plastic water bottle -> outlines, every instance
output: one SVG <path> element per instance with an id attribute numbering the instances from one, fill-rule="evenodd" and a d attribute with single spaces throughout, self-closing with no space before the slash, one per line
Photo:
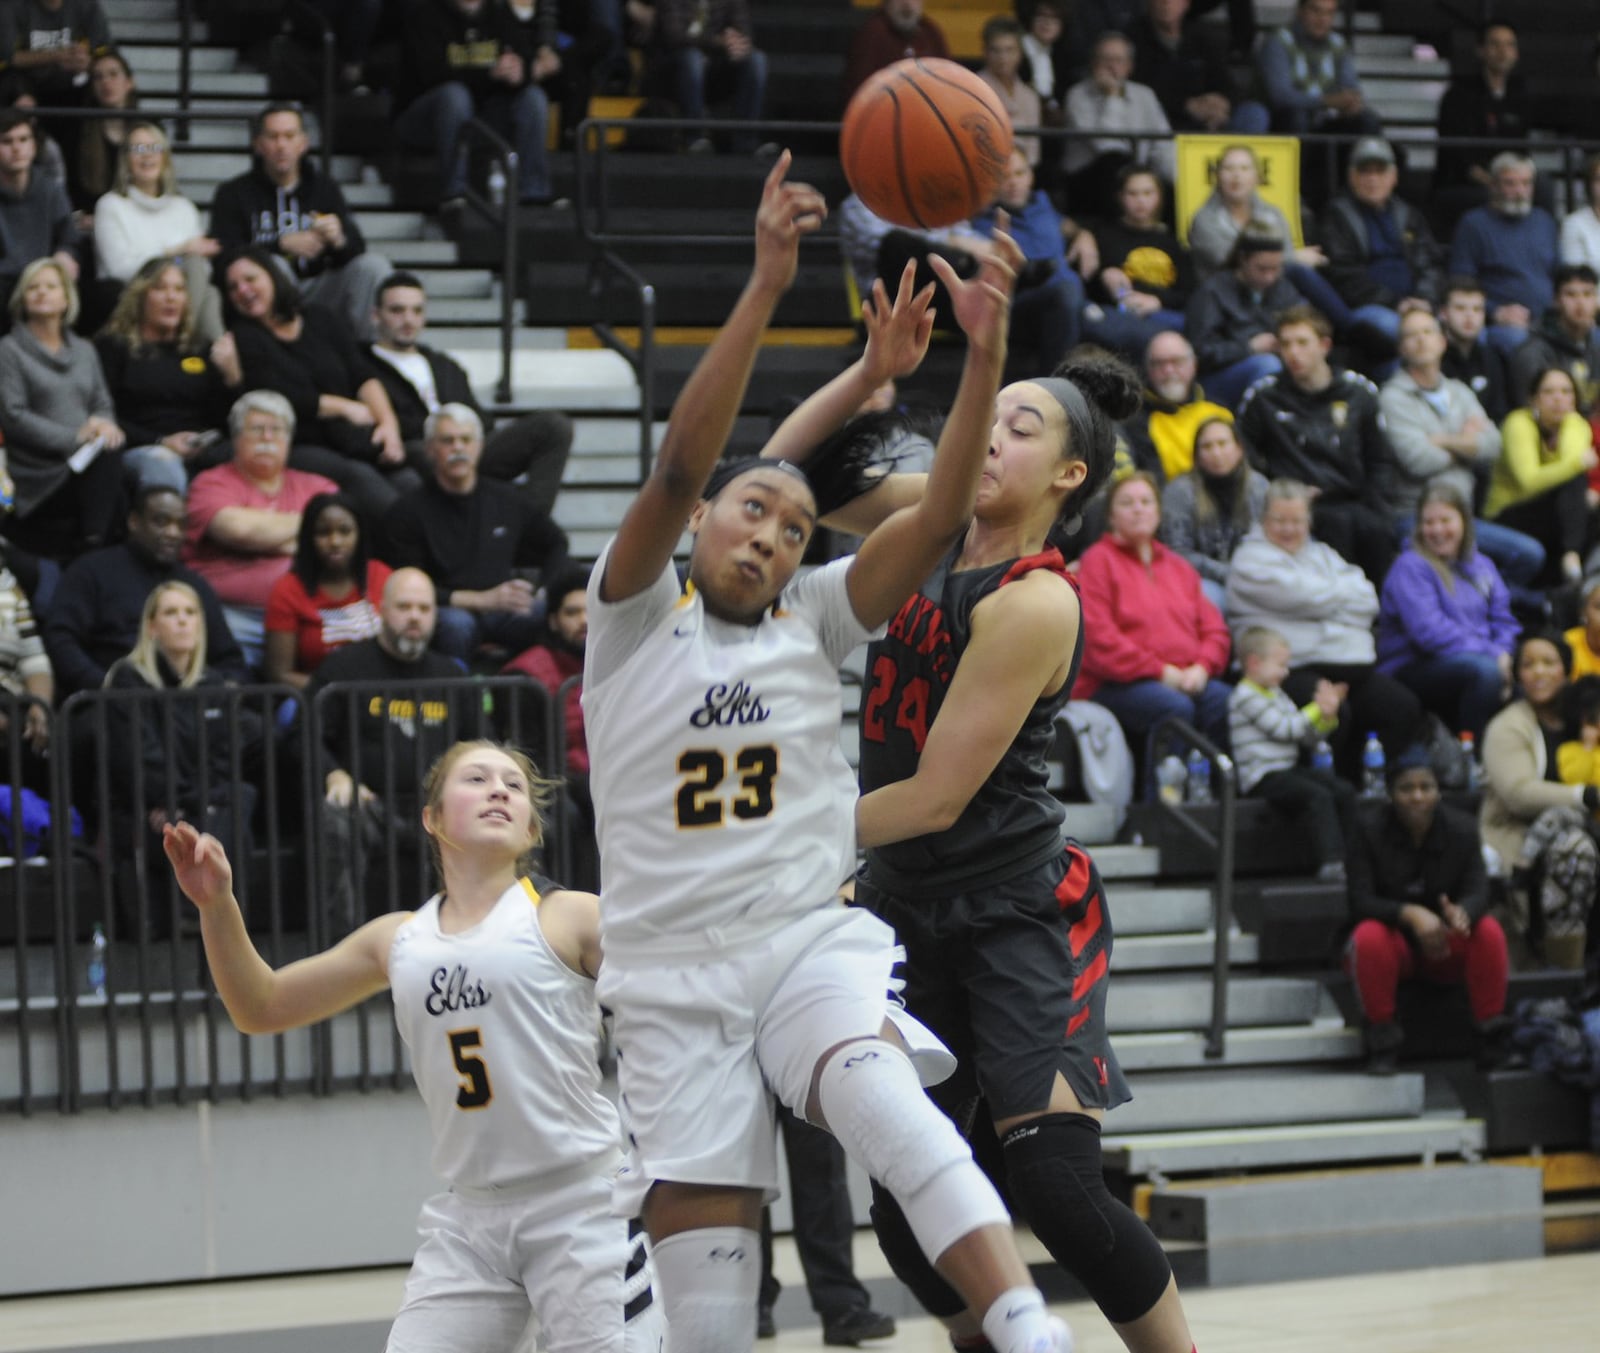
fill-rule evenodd
<path id="1" fill-rule="evenodd" d="M 89 956 L 86 967 L 86 982 L 89 992 L 103 1001 L 107 994 L 107 965 L 108 943 L 103 927 L 98 923 L 93 927 Z"/>
<path id="2" fill-rule="evenodd" d="M 1332 773 L 1334 766 L 1334 760 L 1331 748 L 1328 742 L 1324 739 L 1317 742 L 1312 752 L 1311 767 L 1316 770 Z"/>
<path id="3" fill-rule="evenodd" d="M 1169 755 L 1159 763 L 1156 774 L 1160 801 L 1170 805 L 1178 805 L 1183 803 L 1186 772 L 1183 762 L 1175 755 Z"/>
<path id="4" fill-rule="evenodd" d="M 1189 752 L 1186 763 L 1186 801 L 1192 805 L 1204 805 L 1212 802 L 1211 781 L 1211 764 L 1209 759 L 1196 747 Z"/>
<path id="5" fill-rule="evenodd" d="M 1460 733 L 1459 742 L 1466 766 L 1467 779 L 1466 786 L 1467 790 L 1475 792 L 1481 789 L 1482 781 L 1482 771 L 1476 755 L 1474 735 L 1468 730 Z"/>
<path id="6" fill-rule="evenodd" d="M 495 161 L 490 167 L 487 183 L 488 196 L 493 205 L 497 208 L 503 207 L 506 199 L 507 181 L 503 168 L 499 162 Z"/>
<path id="7" fill-rule="evenodd" d="M 1382 745 L 1376 733 L 1369 733 L 1364 747 L 1362 759 L 1362 796 L 1368 798 L 1380 798 L 1385 796 L 1385 758 Z"/>

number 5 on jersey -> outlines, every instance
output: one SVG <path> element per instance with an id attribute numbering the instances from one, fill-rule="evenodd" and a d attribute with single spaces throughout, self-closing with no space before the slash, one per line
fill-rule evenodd
<path id="1" fill-rule="evenodd" d="M 727 775 L 727 760 L 718 749 L 691 749 L 681 754 L 676 765 L 682 777 L 676 795 L 676 819 L 679 829 L 723 826 L 726 812 L 741 820 L 763 819 L 772 813 L 774 783 L 779 767 L 778 749 L 770 744 L 743 748 L 734 755 L 734 768 L 740 783 L 726 797 L 718 791 Z"/>
<path id="2" fill-rule="evenodd" d="M 473 1055 L 473 1050 L 482 1047 L 481 1031 L 475 1027 L 448 1032 L 448 1037 L 453 1061 L 461 1082 L 456 1099 L 457 1108 L 464 1110 L 473 1110 L 485 1107 L 491 1102 L 493 1095 L 486 1064 L 481 1055 Z"/>

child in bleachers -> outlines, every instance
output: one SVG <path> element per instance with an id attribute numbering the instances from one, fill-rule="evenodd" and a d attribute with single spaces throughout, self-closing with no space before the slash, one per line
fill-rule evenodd
<path id="1" fill-rule="evenodd" d="M 1569 689 L 1571 720 L 1578 727 L 1579 737 L 1562 743 L 1557 747 L 1557 772 L 1561 784 L 1600 786 L 1600 676 L 1586 676 L 1575 680 Z"/>
<path id="2" fill-rule="evenodd" d="M 1345 693 L 1341 686 L 1325 680 L 1318 683 L 1312 701 L 1298 710 L 1281 686 L 1292 662 L 1289 642 L 1280 632 L 1265 626 L 1252 626 L 1238 638 L 1236 652 L 1244 674 L 1229 699 L 1229 721 L 1232 751 L 1238 771 L 1240 791 L 1302 814 L 1310 829 L 1320 881 L 1341 882 L 1345 877 L 1345 826 L 1356 799 L 1352 787 L 1329 769 L 1301 764 L 1301 748 L 1309 751 L 1338 726 L 1337 713 Z"/>

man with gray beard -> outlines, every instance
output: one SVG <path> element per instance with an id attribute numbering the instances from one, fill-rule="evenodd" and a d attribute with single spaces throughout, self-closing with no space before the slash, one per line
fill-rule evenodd
<path id="1" fill-rule="evenodd" d="M 1517 348 L 1554 300 L 1553 274 L 1558 261 L 1558 228 L 1551 214 L 1534 204 L 1536 170 L 1532 159 L 1518 151 L 1504 151 L 1491 161 L 1491 202 L 1466 213 L 1455 230 L 1449 272 L 1477 278 L 1485 290 L 1489 311 L 1488 341 L 1507 356 Z"/>
<path id="2" fill-rule="evenodd" d="M 1232 412 L 1207 398 L 1197 379 L 1197 358 L 1192 346 L 1181 332 L 1170 330 L 1153 335 L 1144 353 L 1145 392 L 1142 408 L 1122 425 L 1136 466 L 1158 473 L 1163 482 L 1168 482 L 1193 469 L 1195 436 L 1201 424 L 1216 417 L 1232 422 Z"/>

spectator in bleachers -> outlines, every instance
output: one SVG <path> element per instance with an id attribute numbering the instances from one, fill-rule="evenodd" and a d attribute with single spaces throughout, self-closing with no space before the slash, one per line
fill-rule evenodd
<path id="1" fill-rule="evenodd" d="M 1164 718 L 1174 715 L 1192 724 L 1221 747 L 1226 745 L 1229 688 L 1219 679 L 1227 669 L 1230 646 L 1227 624 L 1202 590 L 1200 576 L 1187 561 L 1156 539 L 1162 516 L 1154 477 L 1137 471 L 1111 486 L 1108 503 L 1109 532 L 1083 552 L 1079 572 L 1084 620 L 1083 656 L 1075 696 L 1103 704 L 1117 717 L 1138 760 L 1143 760 L 1146 734 Z"/>
<path id="2" fill-rule="evenodd" d="M 1366 104 L 1352 52 L 1337 26 L 1340 15 L 1340 0 L 1297 0 L 1294 21 L 1270 34 L 1257 50 L 1258 69 L 1275 130 L 1290 133 L 1377 135 L 1382 131 L 1380 120 Z"/>
<path id="3" fill-rule="evenodd" d="M 1282 237 L 1253 224 L 1240 233 L 1230 253 L 1230 268 L 1203 280 L 1192 295 L 1186 313 L 1185 334 L 1194 349 L 1211 396 L 1226 407 L 1234 408 L 1250 384 L 1282 371 L 1275 320 L 1279 312 L 1304 303 L 1303 295 L 1284 276 L 1285 241 Z"/>
<path id="4" fill-rule="evenodd" d="M 118 424 L 94 345 L 69 330 L 78 310 L 76 288 L 59 261 L 46 256 L 27 265 L 11 296 L 12 331 L 0 340 L 0 428 L 5 444 L 1 455 L 13 486 L 16 518 L 7 534 L 35 552 L 53 558 L 69 558 L 106 541 L 119 506 L 125 467 L 147 483 L 164 482 L 181 488 L 185 481 L 181 467 L 145 447 L 139 454 L 121 455 L 126 435 Z"/>
<path id="5" fill-rule="evenodd" d="M 1485 725 L 1510 694 L 1512 650 L 1520 627 L 1511 615 L 1509 590 L 1492 562 L 1476 548 L 1470 502 L 1452 482 L 1429 484 L 1417 507 L 1415 529 L 1408 546 L 1392 566 L 1382 587 L 1377 635 L 1378 669 L 1399 679 L 1455 732 L 1468 731 L 1480 742 Z"/>
<path id="6" fill-rule="evenodd" d="M 1276 629 L 1287 638 L 1295 665 L 1284 682 L 1284 690 L 1298 706 L 1312 699 L 1322 679 L 1346 686 L 1348 694 L 1331 744 L 1339 772 L 1354 783 L 1359 780 L 1362 750 L 1367 733 L 1377 731 L 1388 758 L 1395 758 L 1415 737 L 1422 710 L 1415 696 L 1396 680 L 1377 671 L 1373 626 L 1379 607 L 1377 591 L 1364 573 L 1323 542 L 1312 538 L 1314 489 L 1292 480 L 1276 480 L 1269 486 L 1260 526 L 1249 533 L 1233 555 L 1226 584 L 1228 621 L 1236 635 L 1257 624 Z"/>
<path id="7" fill-rule="evenodd" d="M 180 192 L 166 134 L 152 122 L 133 122 L 118 150 L 113 187 L 95 202 L 93 236 L 97 281 L 123 286 L 143 265 L 157 258 L 176 259 L 195 309 L 194 330 L 200 340 L 209 344 L 223 333 L 220 296 L 212 280 L 212 262 L 221 250 L 217 240 L 204 234 L 198 207 Z"/>
<path id="8" fill-rule="evenodd" d="M 224 428 L 234 389 L 242 382 L 235 344 L 226 333 L 208 345 L 201 341 L 186 281 L 186 272 L 174 258 L 158 257 L 143 264 L 128 284 L 109 320 L 94 341 L 118 420 L 133 447 L 161 446 L 181 460 L 191 473 L 226 458 Z"/>
<path id="9" fill-rule="evenodd" d="M 210 584 L 223 604 L 225 620 L 252 668 L 260 668 L 264 641 L 264 612 L 273 585 L 289 568 L 305 506 L 318 494 L 337 492 L 337 485 L 320 475 L 293 469 L 288 464 L 295 428 L 295 410 L 284 396 L 270 390 L 252 390 L 234 402 L 228 417 L 233 459 L 198 474 L 190 487 L 185 538 L 185 561 Z"/>
<path id="10" fill-rule="evenodd" d="M 110 28 L 100 0 L 14 0 L 0 8 L 0 76 L 4 77 L 5 101 L 10 103 L 22 95 L 38 105 L 64 107 L 77 102 L 79 86 L 95 58 L 111 48 Z"/>
<path id="11" fill-rule="evenodd" d="M 1576 410 L 1576 389 L 1570 373 L 1559 366 L 1536 372 L 1527 389 L 1527 406 L 1512 411 L 1502 427 L 1503 453 L 1494 466 L 1483 512 L 1487 519 L 1536 538 L 1547 550 L 1547 562 L 1537 581 L 1547 584 L 1576 581 L 1582 574 L 1582 553 L 1588 534 L 1587 475 L 1598 465 L 1592 428 Z"/>
<path id="12" fill-rule="evenodd" d="M 1483 285 L 1475 278 L 1453 275 L 1446 279 L 1443 299 L 1439 315 L 1447 345 L 1440 365 L 1444 375 L 1469 386 L 1492 421 L 1501 424 L 1511 409 L 1506 358 L 1486 341 L 1487 303 Z"/>
<path id="13" fill-rule="evenodd" d="M 518 49 L 530 54 L 530 76 L 544 88 L 560 109 L 560 143 L 566 150 L 574 147 L 576 129 L 587 116 L 597 71 L 621 41 L 620 20 L 614 28 L 609 6 L 584 0 L 509 0 L 510 12 L 519 33 Z"/>
<path id="14" fill-rule="evenodd" d="M 1228 30 L 1211 23 L 1190 22 L 1190 0 L 1149 0 L 1145 13 L 1126 30 L 1135 50 L 1135 66 L 1142 80 L 1155 92 L 1173 129 L 1179 132 L 1215 132 L 1230 130 L 1245 135 L 1265 134 L 1271 119 L 1265 105 L 1240 98 L 1228 66 Z"/>
<path id="15" fill-rule="evenodd" d="M 565 533 L 523 495 L 480 475 L 479 466 L 483 445 L 481 421 L 469 407 L 446 403 L 429 416 L 424 430 L 433 473 L 394 505 L 384 522 L 391 564 L 421 569 L 436 586 L 438 611 L 434 641 L 439 651 L 466 662 L 484 642 L 518 653 L 538 641 L 541 625 L 535 610 L 535 589 L 527 574 L 535 569 L 543 580 L 555 576 L 566 563 L 568 542 Z"/>
<path id="16" fill-rule="evenodd" d="M 1356 144 L 1349 159 L 1346 191 L 1334 197 L 1318 218 L 1319 241 L 1327 260 L 1324 276 L 1348 311 L 1348 322 L 1362 338 L 1370 334 L 1379 341 L 1363 343 L 1378 360 L 1393 360 L 1398 342 L 1401 316 L 1414 309 L 1430 310 L 1438 301 L 1443 280 L 1442 253 L 1422 213 L 1395 194 L 1399 174 L 1392 146 L 1382 138 L 1366 138 Z M 1329 316 L 1340 328 L 1341 315 Z"/>
<path id="17" fill-rule="evenodd" d="M 1393 496 L 1394 456 L 1383 426 L 1376 387 L 1361 375 L 1331 366 L 1332 329 L 1326 318 L 1309 306 L 1299 306 L 1279 313 L 1275 327 L 1283 370 L 1256 383 L 1245 394 L 1239 406 L 1239 431 L 1254 465 L 1271 479 L 1293 479 L 1316 489 L 1318 538 L 1363 570 L 1379 586 L 1395 553 L 1390 505 Z"/>
<path id="18" fill-rule="evenodd" d="M 107 710 L 114 834 L 121 852 L 131 849 L 142 834 L 148 852 L 166 822 L 188 821 L 224 842 L 234 859 L 246 859 L 251 846 L 250 822 L 258 793 L 250 776 L 233 776 L 235 750 L 247 761 L 259 745 L 262 729 L 255 711 L 238 704 L 239 738 L 228 737 L 225 721 L 231 712 L 227 698 L 203 693 L 226 685 L 226 677 L 208 662 L 207 624 L 199 594 L 184 581 L 169 580 L 156 584 L 142 607 L 138 637 L 130 652 L 110 666 L 102 683 L 108 690 L 181 692 L 185 696 L 165 703 L 112 701 Z M 135 784 L 142 784 L 143 823 L 130 817 Z"/>
<path id="19" fill-rule="evenodd" d="M 1062 158 L 1069 200 L 1091 204 L 1111 201 L 1118 172 L 1131 162 L 1153 168 L 1168 182 L 1174 177 L 1175 159 L 1168 121 L 1153 90 L 1129 78 L 1134 72 L 1134 50 L 1126 37 L 1115 31 L 1103 33 L 1092 48 L 1089 75 L 1068 89 L 1065 106 L 1067 128 L 1095 135 L 1067 140 Z M 1137 139 L 1140 132 L 1156 135 L 1154 140 Z"/>
<path id="20" fill-rule="evenodd" d="M 1280 209 L 1259 195 L 1260 171 L 1255 152 L 1246 145 L 1227 147 L 1218 158 L 1213 191 L 1197 210 L 1188 227 L 1188 244 L 1201 278 L 1228 268 L 1230 254 L 1241 233 L 1251 225 L 1278 238 L 1287 247 L 1293 237 L 1288 220 Z M 1316 265 L 1325 261 L 1316 246 L 1309 246 L 1303 251 L 1297 251 L 1294 259 Z"/>
<path id="21" fill-rule="evenodd" d="M 76 282 L 80 269 L 79 250 L 81 238 L 68 197 L 60 181 L 41 172 L 36 165 L 38 146 L 35 129 L 26 112 L 13 108 L 0 111 L 0 295 L 12 296 L 18 278 L 30 262 L 47 257 L 54 257 L 69 280 Z"/>
<path id="22" fill-rule="evenodd" d="M 1102 267 L 1088 281 L 1093 300 L 1105 307 L 1101 319 L 1091 318 L 1087 329 L 1092 340 L 1138 359 L 1156 334 L 1184 327 L 1184 311 L 1195 284 L 1190 256 L 1163 220 L 1164 183 L 1151 168 L 1130 164 L 1118 174 L 1116 192 L 1119 216 L 1096 225 L 1095 237 Z"/>
<path id="23" fill-rule="evenodd" d="M 731 104 L 731 147 L 737 154 L 757 151 L 761 135 L 748 124 L 763 117 L 767 76 L 767 55 L 754 44 L 749 0 L 630 0 L 628 10 L 645 52 L 645 89 L 673 100 L 682 118 L 699 120 L 705 116 L 708 105 L 725 100 Z M 708 152 L 714 148 L 709 124 L 687 132 L 689 151 Z"/>
<path id="24" fill-rule="evenodd" d="M 272 587 L 265 607 L 263 676 L 266 681 L 304 688 L 328 655 L 347 644 L 376 636 L 379 631 L 377 605 L 392 569 L 372 556 L 368 530 L 357 502 L 346 494 L 314 496 L 305 506 L 290 568 Z"/>
<path id="25" fill-rule="evenodd" d="M 1240 543 L 1261 519 L 1269 480 L 1249 466 L 1230 415 L 1221 410 L 1198 425 L 1193 438 L 1193 469 L 1172 479 L 1164 489 L 1161 502 L 1162 536 L 1168 546 L 1187 561 L 1200 576 L 1202 592 L 1221 612 L 1225 607 L 1229 564 Z"/>
<path id="26" fill-rule="evenodd" d="M 335 312 L 316 304 L 305 304 L 277 261 L 261 248 L 250 248 L 224 259 L 224 285 L 244 388 L 275 390 L 292 405 L 301 440 L 292 448 L 292 467 L 324 475 L 356 497 L 375 520 L 401 495 L 419 481 L 415 471 L 408 468 L 397 422 L 385 391 L 353 335 Z"/>
<path id="27" fill-rule="evenodd" d="M 1441 803 L 1437 776 L 1422 748 L 1412 748 L 1388 765 L 1389 798 L 1360 810 L 1349 850 L 1348 893 L 1353 928 L 1343 960 L 1361 1010 L 1370 1074 L 1393 1075 L 1404 1036 L 1395 1019 L 1398 984 L 1414 977 L 1467 987 L 1480 1066 L 1504 1065 L 1505 1008 L 1508 970 L 1507 939 L 1498 921 L 1488 914 L 1489 892 L 1480 834 L 1468 815 Z"/>
<path id="28" fill-rule="evenodd" d="M 1043 125 L 1053 127 L 1062 125 L 1064 118 L 1063 102 L 1067 90 L 1082 74 L 1081 61 L 1088 44 L 1077 41 L 1069 26 L 1076 13 L 1069 0 L 1035 0 L 1031 5 L 1019 0 L 1016 14 L 1023 27 L 1021 74 L 1039 96 Z"/>
<path id="29" fill-rule="evenodd" d="M 309 144 L 299 104 L 271 103 L 255 118 L 251 144 L 253 162 L 251 170 L 218 186 L 211 204 L 211 233 L 225 253 L 255 245 L 282 259 L 302 299 L 337 311 L 358 336 L 367 333 L 377 287 L 392 269 L 384 258 L 370 252 L 338 184 L 320 173 L 308 155 Z"/>
<path id="30" fill-rule="evenodd" d="M 1596 211 L 1600 200 L 1600 155 L 1593 155 L 1585 162 L 1584 173 L 1585 203 L 1574 208 L 1562 219 L 1559 238 L 1559 252 L 1562 264 L 1585 264 L 1600 274 L 1600 214 Z"/>
<path id="31" fill-rule="evenodd" d="M 67 191 L 75 209 L 91 213 L 100 197 L 112 190 L 130 127 L 125 118 L 101 118 L 58 123 L 57 134 L 64 138 L 63 152 Z M 88 85 L 81 101 L 86 108 L 132 110 L 138 107 L 137 85 L 130 66 L 120 51 L 109 48 L 91 62 Z"/>
<path id="32" fill-rule="evenodd" d="M 1600 337 L 1595 328 L 1600 309 L 1599 277 L 1588 264 L 1558 264 L 1552 276 L 1556 305 L 1540 316 L 1527 341 L 1516 350 L 1511 359 L 1509 376 L 1512 390 L 1530 389 L 1532 378 L 1540 371 L 1558 366 L 1572 376 L 1576 392 L 1578 413 L 1589 418 L 1596 410 L 1596 399 L 1600 392 Z"/>
<path id="33" fill-rule="evenodd" d="M 394 125 L 401 144 L 431 150 L 439 159 L 441 211 L 449 227 L 459 224 L 467 185 L 468 154 L 461 142 L 462 129 L 476 116 L 505 134 L 518 154 L 517 200 L 529 204 L 548 202 L 552 195 L 546 144 L 550 103 L 538 80 L 556 73 L 551 50 L 541 48 L 543 55 L 524 47 L 519 27 L 505 0 L 418 0 L 407 12 L 402 35 L 407 67 L 398 102 L 402 109 Z M 378 286 L 390 269 L 373 277 L 367 301 L 369 312 Z"/>
<path id="34" fill-rule="evenodd" d="M 155 486 L 137 491 L 127 517 L 125 541 L 82 555 L 64 571 L 44 620 L 44 638 L 56 676 L 58 696 L 62 701 L 77 691 L 101 688 L 110 665 L 131 650 L 140 635 L 142 606 L 160 583 L 176 580 L 188 584 L 200 598 L 208 640 L 208 663 L 232 681 L 246 680 L 248 671 L 244 656 L 227 625 L 220 601 L 204 578 L 181 564 L 185 524 L 185 497 L 169 487 Z"/>
<path id="35" fill-rule="evenodd" d="M 1133 460 L 1140 468 L 1158 469 L 1162 480 L 1169 483 L 1194 468 L 1195 438 L 1201 424 L 1216 417 L 1231 423 L 1231 411 L 1209 400 L 1196 379 L 1197 365 L 1194 349 L 1182 333 L 1171 331 L 1156 334 L 1146 347 L 1143 361 L 1145 378 L 1144 405 L 1124 426 Z"/>
<path id="36" fill-rule="evenodd" d="M 997 15 L 985 22 L 982 31 L 984 62 L 978 73 L 1004 106 L 1014 129 L 1043 126 L 1043 108 L 1038 93 L 1020 74 L 1022 58 L 1022 26 L 1010 15 Z M 1039 136 L 1018 134 L 1014 138 L 1014 147 L 1023 152 L 1031 166 L 1037 171 L 1040 165 L 1041 149 Z"/>
<path id="37" fill-rule="evenodd" d="M 364 85 L 366 63 L 379 29 L 385 7 L 384 0 L 323 0 L 320 7 L 333 28 L 339 62 L 338 78 L 342 90 L 357 90 Z"/>
<path id="38" fill-rule="evenodd" d="M 7 561 L 0 560 L 0 691 L 15 700 L 22 713 L 16 728 L 11 727 L 6 704 L 0 703 L 0 755 L 10 756 L 13 739 L 20 740 L 18 750 L 22 785 L 48 796 L 50 783 L 49 753 L 51 728 L 49 711 L 55 700 L 55 683 L 50 660 L 38 629 L 26 591 Z"/>
<path id="39" fill-rule="evenodd" d="M 1525 82 L 1516 68 L 1519 56 L 1517 31 L 1509 20 L 1499 17 L 1479 26 L 1476 45 L 1477 69 L 1455 77 L 1444 95 L 1438 110 L 1437 135 L 1442 138 L 1488 138 L 1512 142 L 1526 142 L 1531 128 L 1531 112 Z M 1432 203 L 1439 214 L 1442 229 L 1453 225 L 1466 210 L 1483 205 L 1489 198 L 1492 181 L 1490 162 L 1502 146 L 1440 146 L 1436 152 Z"/>
<path id="40" fill-rule="evenodd" d="M 1558 258 L 1558 231 L 1553 217 L 1534 202 L 1535 166 L 1531 158 L 1518 151 L 1498 153 L 1492 161 L 1490 203 L 1467 212 L 1458 223 L 1452 243 L 1449 271 L 1476 277 L 1484 286 L 1489 309 L 1488 340 L 1508 355 L 1527 338 L 1529 329 L 1554 300 L 1552 277 Z"/>
<path id="41" fill-rule="evenodd" d="M 472 407 L 488 429 L 493 423 L 477 401 L 467 373 L 451 356 L 421 341 L 425 329 L 427 296 L 420 280 L 410 273 L 392 274 L 380 287 L 374 325 L 376 340 L 365 349 L 373 360 L 371 368 L 390 398 L 409 463 L 425 477 L 432 472 L 425 447 L 424 426 L 427 417 L 448 402 Z M 479 471 L 491 479 L 517 483 L 542 512 L 552 511 L 573 439 L 572 419 L 558 410 L 540 410 L 504 421 L 487 434 Z"/>
<path id="42" fill-rule="evenodd" d="M 1513 670 L 1520 696 L 1491 720 L 1485 732 L 1482 753 L 1484 784 L 1479 820 L 1484 843 L 1494 848 L 1510 876 L 1509 917 L 1513 930 L 1544 962 L 1572 970 L 1583 965 L 1588 928 L 1593 922 L 1600 854 L 1588 826 L 1600 806 L 1600 788 L 1559 783 L 1555 748 L 1568 736 L 1568 669 L 1572 658 L 1562 637 L 1551 630 L 1524 632 L 1513 655 Z M 1538 910 L 1530 905 L 1537 894 Z"/>
<path id="43" fill-rule="evenodd" d="M 1310 700 L 1298 705 L 1281 688 L 1291 668 L 1292 654 L 1288 641 L 1278 630 L 1254 625 L 1241 633 L 1235 647 L 1242 674 L 1229 699 L 1230 750 L 1236 763 L 1240 793 L 1265 800 L 1294 816 L 1310 838 L 1318 882 L 1342 883 L 1346 876 L 1346 846 L 1356 798 L 1352 785 L 1329 769 L 1302 763 L 1302 752 L 1310 753 L 1337 729 L 1339 709 L 1347 693 L 1344 688 L 1325 679 L 1318 682 Z"/>
<path id="44" fill-rule="evenodd" d="M 439 681 L 461 677 L 461 665 L 431 648 L 436 616 L 433 583 L 417 569 L 401 568 L 389 577 L 379 602 L 379 630 L 375 637 L 349 643 L 327 657 L 304 690 L 304 706 L 317 708 L 322 739 L 319 763 L 323 793 L 324 863 L 326 884 L 322 905 L 333 934 L 342 935 L 365 920 L 364 903 L 357 897 L 355 855 L 370 860 L 391 831 L 402 845 L 416 847 L 422 788 L 417 776 L 461 734 L 452 732 L 451 713 L 461 713 L 461 701 L 441 695 L 424 699 L 415 689 L 388 695 L 369 688 L 392 682 Z M 336 682 L 365 687 L 355 704 L 336 695 L 318 704 L 318 693 Z M 393 791 L 390 801 L 382 799 L 373 784 Z"/>
<path id="45" fill-rule="evenodd" d="M 844 106 L 870 75 L 902 59 L 913 57 L 949 58 L 950 52 L 944 33 L 937 23 L 925 17 L 923 0 L 882 0 L 880 8 L 868 17 L 852 37 L 843 78 L 840 106 Z"/>
<path id="46" fill-rule="evenodd" d="M 1583 677 L 1600 676 L 1600 574 L 1591 573 L 1584 580 L 1580 596 L 1580 623 L 1563 633 L 1571 653 L 1570 674 L 1574 680 Z"/>

